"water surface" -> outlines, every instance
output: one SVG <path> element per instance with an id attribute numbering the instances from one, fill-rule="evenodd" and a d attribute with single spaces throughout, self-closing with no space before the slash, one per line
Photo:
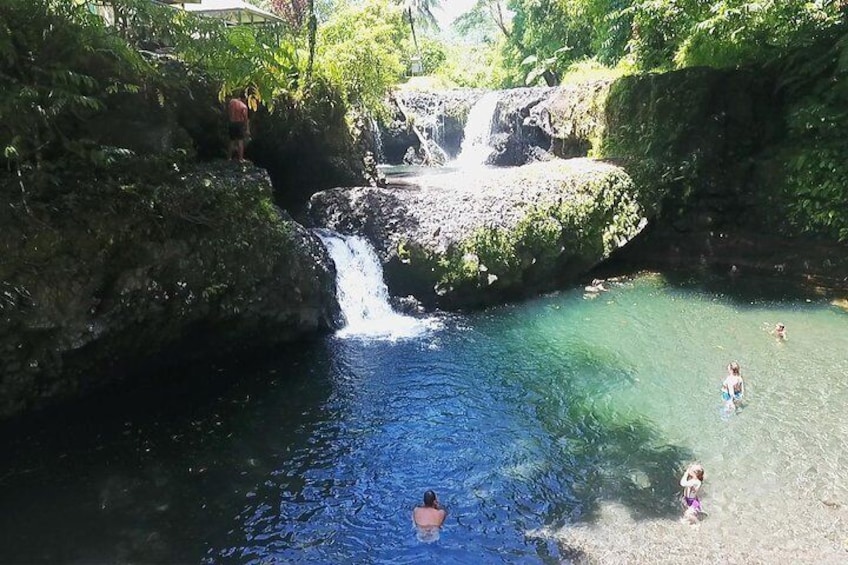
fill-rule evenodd
<path id="1" fill-rule="evenodd" d="M 448 316 L 415 338 L 396 340 L 330 337 L 306 347 L 300 345 L 249 367 L 216 371 L 167 387 L 156 396 L 59 416 L 36 427 L 7 427 L 2 437 L 0 562 L 407 563 L 554 563 L 593 558 L 601 562 L 839 563 L 848 560 L 844 471 L 847 467 L 848 315 L 821 300 L 794 296 L 761 280 L 687 281 L 652 275 L 609 285 L 610 291 L 591 298 L 581 288 L 468 316 Z M 679 524 L 678 483 L 680 469 L 694 459 L 705 465 L 704 507 L 709 514 L 696 529 Z M 410 522 L 410 512 L 426 488 L 435 488 L 450 514 L 438 541 L 421 544 Z M 737 414 L 722 413 L 718 386 L 731 359 L 740 362 L 748 390 L 746 406 Z M 780 344 L 767 331 L 779 320 L 787 325 L 789 340 Z"/>

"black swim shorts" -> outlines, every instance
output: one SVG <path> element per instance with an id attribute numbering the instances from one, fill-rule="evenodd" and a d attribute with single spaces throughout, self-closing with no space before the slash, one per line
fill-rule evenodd
<path id="1" fill-rule="evenodd" d="M 246 128 L 246 122 L 230 122 L 228 130 L 229 132 L 229 140 L 242 140 L 245 138 Z"/>

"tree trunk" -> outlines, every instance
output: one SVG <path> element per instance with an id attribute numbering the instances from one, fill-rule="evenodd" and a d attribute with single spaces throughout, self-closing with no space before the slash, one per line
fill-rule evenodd
<path id="1" fill-rule="evenodd" d="M 314 0 L 308 0 L 308 10 L 309 14 L 308 25 L 308 40 L 309 52 L 307 68 L 307 80 L 311 80 L 313 69 L 316 48 L 317 32 L 317 18 L 315 12 L 315 7 Z"/>
<path id="2" fill-rule="evenodd" d="M 542 73 L 542 76 L 545 81 L 547 86 L 551 87 L 559 85 L 560 79 L 557 73 L 556 73 L 548 69 Z"/>
<path id="3" fill-rule="evenodd" d="M 418 46 L 416 34 L 415 29 L 414 20 L 411 8 L 407 10 L 407 14 L 412 36 L 416 53 L 420 58 L 420 51 Z"/>

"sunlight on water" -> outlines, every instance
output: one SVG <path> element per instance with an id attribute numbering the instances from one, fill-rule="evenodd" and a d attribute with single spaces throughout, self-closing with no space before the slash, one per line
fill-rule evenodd
<path id="1" fill-rule="evenodd" d="M 836 562 L 848 559 L 848 535 L 842 503 L 848 493 L 848 486 L 842 479 L 848 460 L 848 354 L 848 317 L 822 301 L 749 299 L 739 300 L 720 293 L 702 293 L 670 288 L 658 276 L 617 285 L 594 300 L 592 307 L 568 310 L 556 299 L 534 306 L 536 324 L 514 331 L 551 349 L 573 352 L 570 359 L 560 358 L 565 367 L 550 366 L 565 381 L 571 381 L 593 410 L 621 422 L 642 420 L 654 428 L 659 443 L 684 447 L 708 470 L 703 501 L 708 515 L 695 532 L 666 520 L 642 521 L 613 500 L 602 504 L 599 520 L 548 531 L 544 534 L 615 562 L 651 562 L 660 547 L 671 562 L 701 563 L 709 561 L 770 562 L 786 557 L 796 562 Z M 745 405 L 734 415 L 723 411 L 718 389 L 732 360 L 739 361 L 746 384 Z M 622 457 L 619 484 L 611 476 L 609 489 L 631 488 L 627 474 L 637 471 Z M 779 320 L 790 329 L 786 342 L 776 340 L 769 332 Z M 575 375 L 567 365 L 582 357 L 582 370 Z M 657 486 L 645 481 L 638 488 L 652 492 Z"/>
<path id="2" fill-rule="evenodd" d="M 848 486 L 843 479 L 848 460 L 848 314 L 822 300 L 799 298 L 765 280 L 692 279 L 670 274 L 607 283 L 609 291 L 586 296 L 581 288 L 476 314 L 441 316 L 441 326 L 404 340 L 329 339 L 306 348 L 300 346 L 237 376 L 237 384 L 205 398 L 203 392 L 222 376 L 213 374 L 192 393 L 163 393 L 131 414 L 120 408 L 114 420 L 80 417 L 77 424 L 11 434 L 3 440 L 2 488 L 0 562 L 409 563 L 845 563 L 848 559 Z M 696 459 L 707 468 L 702 500 L 707 514 L 696 528 L 680 524 L 679 480 L 682 467 Z M 411 523 L 411 510 L 431 487 L 448 510 L 448 518 L 437 540 L 421 541 Z M 719 385 L 731 360 L 740 362 L 747 387 L 746 404 L 736 414 L 722 415 Z M 788 340 L 778 343 L 768 331 L 779 321 L 786 323 Z"/>

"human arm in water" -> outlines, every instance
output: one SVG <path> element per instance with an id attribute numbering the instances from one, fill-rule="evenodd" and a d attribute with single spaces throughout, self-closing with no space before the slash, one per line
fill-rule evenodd
<path id="1" fill-rule="evenodd" d="M 684 472 L 680 480 L 680 486 L 684 488 L 684 496 L 691 498 L 697 497 L 697 494 L 702 482 L 698 475 L 697 471 L 701 467 L 689 466 Z"/>

